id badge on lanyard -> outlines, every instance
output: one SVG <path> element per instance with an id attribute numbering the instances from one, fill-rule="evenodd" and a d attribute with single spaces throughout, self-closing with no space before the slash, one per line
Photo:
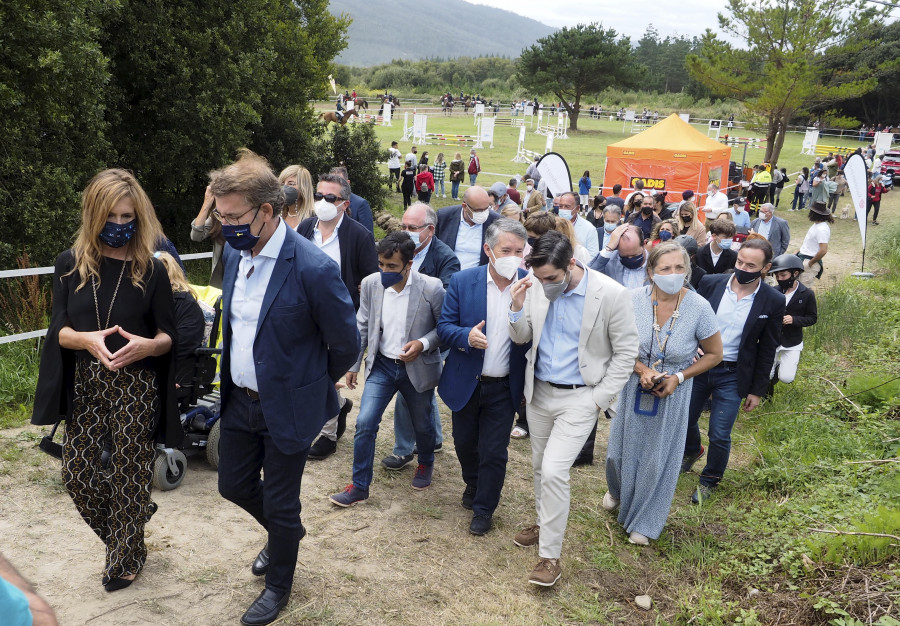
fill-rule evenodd
<path id="1" fill-rule="evenodd" d="M 635 397 L 634 414 L 650 417 L 656 417 L 658 414 L 660 399 L 650 391 L 644 389 L 638 386 Z"/>

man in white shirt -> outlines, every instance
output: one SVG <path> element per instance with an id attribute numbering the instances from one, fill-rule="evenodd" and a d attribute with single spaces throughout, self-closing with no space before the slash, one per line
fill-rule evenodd
<path id="1" fill-rule="evenodd" d="M 586 248 L 589 254 L 589 258 L 593 258 L 600 250 L 597 229 L 589 222 L 585 219 L 580 218 L 578 215 L 579 198 L 572 192 L 567 192 L 559 196 L 559 216 L 564 219 L 568 219 L 572 223 L 577 241 Z"/>
<path id="2" fill-rule="evenodd" d="M 410 152 L 406 154 L 404 161 L 412 163 L 412 167 L 415 171 L 417 168 L 418 161 L 417 154 L 417 146 L 413 145 Z M 399 174 L 398 177 L 399 180 Z"/>
<path id="3" fill-rule="evenodd" d="M 720 191 L 718 185 L 710 183 L 707 189 L 707 199 L 703 210 L 707 215 L 708 220 L 717 218 L 720 214 L 728 209 L 728 198 L 726 194 Z"/>
<path id="4" fill-rule="evenodd" d="M 397 192 L 400 192 L 399 180 L 401 168 L 401 164 L 400 160 L 401 156 L 397 141 L 392 141 L 389 151 L 388 161 L 389 175 L 389 187 L 395 186 Z"/>
<path id="5" fill-rule="evenodd" d="M 444 297 L 444 290 L 440 280 L 412 270 L 412 262 L 416 246 L 405 232 L 393 232 L 378 243 L 379 272 L 364 278 L 361 288 L 360 308 L 357 314 L 357 324 L 361 339 L 361 346 L 357 362 L 346 375 L 346 384 L 351 390 L 356 388 L 358 375 L 364 356 L 366 361 L 366 382 L 357 419 L 354 443 L 353 481 L 344 491 L 331 495 L 330 501 L 340 507 L 348 507 L 368 499 L 373 473 L 376 435 L 385 409 L 398 392 L 404 397 L 412 417 L 419 459 L 418 468 L 412 480 L 412 488 L 421 490 L 431 486 L 434 458 L 435 434 L 431 411 L 432 398 L 441 373 L 440 342 L 436 329 Z"/>

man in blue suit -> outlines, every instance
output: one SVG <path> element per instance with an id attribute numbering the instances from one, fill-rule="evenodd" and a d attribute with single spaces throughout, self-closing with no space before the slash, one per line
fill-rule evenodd
<path id="1" fill-rule="evenodd" d="M 349 199 L 349 207 L 348 212 L 351 217 L 363 226 L 374 236 L 374 222 L 373 213 L 369 202 L 364 198 L 352 192 Z M 349 175 L 347 169 L 342 166 L 338 166 L 331 169 L 329 173 L 340 176 L 350 183 Z"/>
<path id="2" fill-rule="evenodd" d="M 706 467 L 702 470 L 697 488 L 692 496 L 692 502 L 697 505 L 711 496 L 722 478 L 729 459 L 731 443 L 730 435 L 742 404 L 745 412 L 753 411 L 767 391 L 777 348 L 780 344 L 785 306 L 785 296 L 766 284 L 760 276 L 771 267 L 772 247 L 767 240 L 753 239 L 744 242 L 737 254 L 734 274 L 714 274 L 705 276 L 698 285 L 697 292 L 708 300 L 716 314 L 724 349 L 723 359 L 716 367 L 694 378 L 689 409 L 689 417 L 682 471 L 687 473 L 705 451 L 701 443 L 698 419 L 708 398 L 711 403 L 709 423 L 709 450 Z"/>
<path id="3" fill-rule="evenodd" d="M 505 477 L 512 417 L 523 396 L 526 354 L 531 344 L 515 345 L 510 339 L 507 320 L 511 299 L 510 288 L 514 281 L 528 274 L 519 268 L 528 235 L 520 222 L 506 218 L 501 218 L 493 222 L 485 237 L 484 251 L 490 264 L 458 272 L 450 280 L 437 330 L 442 342 L 450 348 L 437 391 L 452 412 L 454 443 L 466 485 L 461 504 L 474 512 L 469 531 L 475 535 L 483 535 L 491 529 L 493 512 L 498 505 Z"/>
<path id="4" fill-rule="evenodd" d="M 237 162 L 212 174 L 210 188 L 216 200 L 215 217 L 222 222 L 222 233 L 229 245 L 224 249 L 222 396 L 219 485 L 221 495 L 247 511 L 267 530 L 268 541 L 251 567 L 253 574 L 265 577 L 265 588 L 240 620 L 247 626 L 272 623 L 289 600 L 300 540 L 305 533 L 300 518 L 300 485 L 310 444 L 326 420 L 339 411 L 334 384 L 354 364 L 360 345 L 353 305 L 336 266 L 325 253 L 287 227 L 280 218 L 284 198 L 279 181 L 263 158 L 245 150 Z"/>
<path id="5" fill-rule="evenodd" d="M 478 186 L 472 186 L 464 193 L 462 203 L 441 208 L 437 214 L 437 224 L 435 236 L 449 246 L 459 259 L 462 270 L 488 264 L 488 258 L 483 249 L 485 234 L 492 222 L 501 216 L 496 211 L 486 190 Z"/>

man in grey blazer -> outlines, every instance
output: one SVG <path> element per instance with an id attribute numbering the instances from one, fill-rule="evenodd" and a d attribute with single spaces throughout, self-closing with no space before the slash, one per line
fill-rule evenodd
<path id="1" fill-rule="evenodd" d="M 348 388 L 355 389 L 360 367 L 367 348 L 365 386 L 357 419 L 354 443 L 353 482 L 343 491 L 330 496 L 330 500 L 338 506 L 348 507 L 367 499 L 372 481 L 376 436 L 384 411 L 398 391 L 405 399 L 411 415 L 415 434 L 419 464 L 412 481 L 413 488 L 422 490 L 430 486 L 434 462 L 435 430 L 431 415 L 431 404 L 442 370 L 439 339 L 436 329 L 444 298 L 444 289 L 440 280 L 412 270 L 416 245 L 405 231 L 388 234 L 378 245 L 379 271 L 362 280 L 357 323 L 361 338 L 361 346 L 357 362 L 345 376 Z"/>
<path id="2" fill-rule="evenodd" d="M 751 222 L 752 231 L 761 235 L 767 239 L 772 246 L 774 255 L 773 258 L 781 255 L 785 253 L 790 243 L 790 227 L 787 221 L 774 215 L 775 209 L 774 205 L 770 203 L 764 203 L 759 208 L 759 217 Z"/>

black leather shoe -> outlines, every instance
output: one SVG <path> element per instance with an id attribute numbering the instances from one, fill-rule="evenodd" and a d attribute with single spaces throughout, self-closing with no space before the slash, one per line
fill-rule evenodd
<path id="1" fill-rule="evenodd" d="M 251 605 L 241 618 L 241 623 L 247 626 L 263 626 L 272 623 L 278 616 L 280 612 L 287 604 L 290 596 L 290 592 L 280 593 L 268 589 L 264 589 L 263 591 Z"/>
<path id="2" fill-rule="evenodd" d="M 476 487 L 467 485 L 462 496 L 461 502 L 463 507 L 469 510 L 472 510 L 474 500 L 476 493 Z"/>
<path id="3" fill-rule="evenodd" d="M 267 572 L 270 560 L 269 557 L 268 542 L 258 554 L 251 567 L 251 571 L 254 576 L 264 576 Z"/>
<path id="4" fill-rule="evenodd" d="M 345 401 L 339 412 L 337 426 L 336 435 L 337 439 L 340 439 L 346 430 L 347 418 L 354 405 L 353 401 L 349 399 L 345 399 Z"/>
<path id="5" fill-rule="evenodd" d="M 469 530 L 470 533 L 477 536 L 482 536 L 492 529 L 492 515 L 483 515 L 475 514 L 472 519 Z"/>
<path id="6" fill-rule="evenodd" d="M 311 447 L 308 454 L 308 459 L 321 460 L 326 458 L 333 454 L 336 450 L 336 441 L 333 441 L 324 436 L 320 436 Z"/>

